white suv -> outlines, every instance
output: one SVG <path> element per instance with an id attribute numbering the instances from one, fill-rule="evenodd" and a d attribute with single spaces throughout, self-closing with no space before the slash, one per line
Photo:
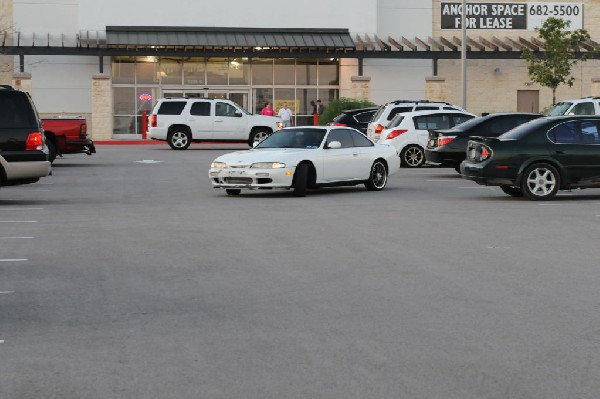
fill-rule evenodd
<path id="1" fill-rule="evenodd" d="M 445 102 L 431 102 L 427 100 L 397 100 L 381 106 L 379 108 L 371 120 L 367 128 L 367 136 L 374 140 L 395 116 L 399 113 L 427 110 L 452 110 L 465 111 L 461 108 Z"/>
<path id="2" fill-rule="evenodd" d="M 391 120 L 387 127 L 377 137 L 379 143 L 388 144 L 394 146 L 400 157 L 401 165 L 407 167 L 421 167 L 425 162 L 425 150 L 429 136 L 429 130 L 449 129 L 466 121 L 475 117 L 475 115 L 464 111 L 448 110 L 423 111 L 409 112 L 398 114 Z"/>
<path id="3" fill-rule="evenodd" d="M 587 97 L 585 98 L 561 101 L 547 111 L 546 115 L 550 116 L 573 115 L 600 115 L 600 97 Z"/>
<path id="4" fill-rule="evenodd" d="M 235 103 L 229 100 L 219 99 L 191 98 L 165 98 L 158 101 L 153 110 L 150 119 L 149 137 L 153 139 L 167 141 L 173 150 L 187 149 L 192 142 L 247 142 L 251 146 L 267 137 L 275 131 L 282 127 L 281 119 L 277 117 L 251 114 Z"/>

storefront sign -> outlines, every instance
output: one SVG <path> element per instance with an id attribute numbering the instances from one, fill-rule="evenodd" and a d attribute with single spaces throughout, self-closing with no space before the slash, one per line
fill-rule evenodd
<path id="1" fill-rule="evenodd" d="M 547 17 L 556 17 L 571 21 L 570 28 L 572 30 L 583 28 L 583 3 L 568 3 L 512 2 L 508 3 L 466 3 L 466 29 L 475 29 L 516 30 L 533 30 L 541 25 Z M 461 29 L 462 2 L 441 2 L 441 29 Z"/>
<path id="2" fill-rule="evenodd" d="M 149 93 L 140 93 L 138 96 L 139 100 L 145 102 L 151 101 L 152 99 L 152 95 Z"/>

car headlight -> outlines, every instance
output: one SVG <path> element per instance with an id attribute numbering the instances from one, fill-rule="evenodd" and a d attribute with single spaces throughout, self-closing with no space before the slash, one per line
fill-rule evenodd
<path id="1" fill-rule="evenodd" d="M 278 130 L 280 130 L 284 128 L 284 126 L 283 122 L 277 122 L 277 126 Z"/>
<path id="2" fill-rule="evenodd" d="M 269 169 L 281 168 L 285 168 L 286 165 L 284 163 L 276 162 L 261 162 L 257 163 L 253 163 L 250 167 L 250 168 Z"/>
<path id="3" fill-rule="evenodd" d="M 228 165 L 224 162 L 218 162 L 216 161 L 211 163 L 211 168 L 214 169 L 224 169 L 228 168 Z"/>

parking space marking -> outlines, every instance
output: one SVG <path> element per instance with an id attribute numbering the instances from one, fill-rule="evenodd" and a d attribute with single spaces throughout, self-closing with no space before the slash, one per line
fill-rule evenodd
<path id="1" fill-rule="evenodd" d="M 462 186 L 464 187 L 459 187 L 459 189 L 484 189 L 491 190 L 495 190 L 497 189 L 493 187 L 481 186 Z"/>
<path id="2" fill-rule="evenodd" d="M 28 221 L 1 221 L 0 219 L 0 223 L 37 223 L 37 221 L 30 221 L 32 220 Z"/>
<path id="3" fill-rule="evenodd" d="M 5 294 L 12 294 L 16 291 L 0 291 L 0 295 Z"/>
<path id="4" fill-rule="evenodd" d="M 504 246 L 486 246 L 487 249 L 509 249 L 512 247 Z"/>
<path id="5" fill-rule="evenodd" d="M 0 262 L 19 262 L 28 261 L 28 259 L 0 259 Z"/>
<path id="6" fill-rule="evenodd" d="M 35 237 L 27 236 L 13 236 L 11 237 L 0 237 L 0 239 L 31 239 Z"/>
<path id="7" fill-rule="evenodd" d="M 561 206 L 565 204 L 557 203 L 541 203 L 537 205 L 542 206 Z"/>
<path id="8" fill-rule="evenodd" d="M 447 179 L 429 179 L 425 181 L 432 182 L 454 182 L 457 180 Z"/>
<path id="9" fill-rule="evenodd" d="M 13 189 L 10 191 L 25 191 L 29 192 L 33 191 L 38 192 L 48 192 L 53 190 L 45 189 L 36 189 L 26 188 L 28 189 L 22 188 L 24 189 L 16 188 L 18 189 Z"/>
<path id="10" fill-rule="evenodd" d="M 26 207 L 14 207 L 10 208 L 0 208 L 0 211 L 8 211 L 25 210 L 43 210 L 44 208 Z"/>
<path id="11" fill-rule="evenodd" d="M 0 340 L 0 344 L 3 344 L 5 341 L 4 340 Z"/>

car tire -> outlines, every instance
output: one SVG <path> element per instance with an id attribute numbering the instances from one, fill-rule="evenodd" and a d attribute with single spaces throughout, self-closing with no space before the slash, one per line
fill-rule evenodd
<path id="1" fill-rule="evenodd" d="M 546 163 L 537 163 L 528 167 L 524 172 L 521 184 L 521 188 L 524 195 L 531 200 L 549 200 L 555 196 L 560 186 L 560 175 L 555 167 Z"/>
<path id="2" fill-rule="evenodd" d="M 293 189 L 293 195 L 296 197 L 302 197 L 306 196 L 306 190 L 308 185 L 308 181 L 309 169 L 307 163 L 302 163 L 297 166 L 294 174 L 292 187 Z"/>
<path id="3" fill-rule="evenodd" d="M 232 196 L 239 196 L 241 193 L 241 189 L 227 189 L 225 190 L 227 194 L 227 195 Z"/>
<path id="4" fill-rule="evenodd" d="M 169 146 L 174 150 L 185 150 L 190 146 L 191 142 L 191 136 L 190 132 L 181 129 L 177 129 L 169 132 L 167 139 Z"/>
<path id="5" fill-rule="evenodd" d="M 509 195 L 513 197 L 523 197 L 523 191 L 520 187 L 503 185 L 504 186 L 500 186 L 501 189 L 504 193 Z"/>
<path id="6" fill-rule="evenodd" d="M 401 165 L 405 167 L 414 168 L 421 167 L 425 162 L 425 156 L 424 149 L 418 145 L 408 145 L 402 150 L 400 155 L 401 161 Z"/>
<path id="7" fill-rule="evenodd" d="M 47 139 L 46 142 L 46 144 L 48 148 L 48 160 L 51 164 L 56 158 L 57 153 L 55 144 L 51 141 Z"/>
<path id="8" fill-rule="evenodd" d="M 365 187 L 370 191 L 381 191 L 386 186 L 387 182 L 387 170 L 385 165 L 382 161 L 378 160 L 373 163 L 371 169 L 369 179 L 365 183 Z"/>
<path id="9" fill-rule="evenodd" d="M 264 129 L 258 129 L 252 131 L 249 138 L 248 145 L 253 148 L 255 142 L 260 142 L 267 138 L 270 134 L 271 133 Z"/>

